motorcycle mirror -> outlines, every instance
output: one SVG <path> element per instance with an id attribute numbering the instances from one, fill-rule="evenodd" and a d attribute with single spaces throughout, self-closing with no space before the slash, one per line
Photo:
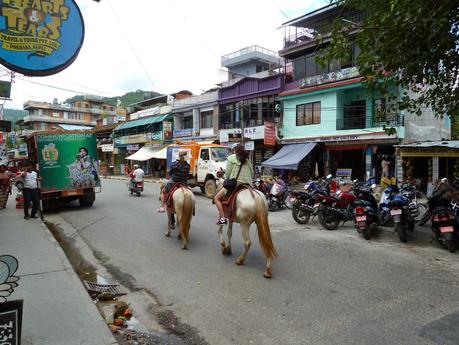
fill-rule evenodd
<path id="1" fill-rule="evenodd" d="M 372 184 L 371 187 L 372 189 L 376 188 L 376 184 Z"/>
<path id="2" fill-rule="evenodd" d="M 332 175 L 330 174 L 329 175 L 328 174 L 326 178 L 328 179 L 331 179 L 332 177 Z"/>
<path id="3" fill-rule="evenodd" d="M 446 183 L 447 182 L 447 178 L 442 178 L 441 181 L 441 183 Z"/>

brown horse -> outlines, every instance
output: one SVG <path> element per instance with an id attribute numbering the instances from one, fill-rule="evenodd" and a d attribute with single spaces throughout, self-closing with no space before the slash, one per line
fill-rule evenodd
<path id="1" fill-rule="evenodd" d="M 278 256 L 277 252 L 272 241 L 268 220 L 268 206 L 265 196 L 260 191 L 246 189 L 239 192 L 236 198 L 236 207 L 234 220 L 228 224 L 227 237 L 228 235 L 228 245 L 226 245 L 222 232 L 223 225 L 219 225 L 217 232 L 220 238 L 220 243 L 223 255 L 231 255 L 231 242 L 233 222 L 239 223 L 241 227 L 242 235 L 244 242 L 244 249 L 240 256 L 236 259 L 236 264 L 241 266 L 244 262 L 251 243 L 249 233 L 250 227 L 253 222 L 256 223 L 259 240 L 263 251 L 267 259 L 266 269 L 264 273 L 265 278 L 272 278 L 272 260 Z"/>
<path id="2" fill-rule="evenodd" d="M 193 193 L 190 189 L 184 187 L 180 187 L 174 191 L 172 196 L 174 207 L 173 214 L 166 206 L 166 210 L 168 219 L 168 229 L 165 236 L 170 238 L 171 230 L 175 228 L 173 223 L 174 215 L 176 213 L 179 229 L 179 233 L 178 237 L 182 240 L 182 249 L 188 249 L 189 233 L 191 222 L 192 217 L 194 213 L 195 205 L 195 197 Z"/>

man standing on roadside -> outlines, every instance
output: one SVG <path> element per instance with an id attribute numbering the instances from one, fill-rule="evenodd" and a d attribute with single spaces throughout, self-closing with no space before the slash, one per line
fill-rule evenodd
<path id="1" fill-rule="evenodd" d="M 22 191 L 24 199 L 24 218 L 26 219 L 35 218 L 39 218 L 36 216 L 39 206 L 39 197 L 38 182 L 39 178 L 37 172 L 28 166 L 25 170 L 23 170 L 21 175 L 24 182 Z M 30 217 L 29 215 L 29 207 L 31 202 L 32 204 L 32 209 Z"/>

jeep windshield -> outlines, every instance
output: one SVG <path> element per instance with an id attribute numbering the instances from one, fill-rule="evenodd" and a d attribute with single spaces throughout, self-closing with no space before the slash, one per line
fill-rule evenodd
<path id="1" fill-rule="evenodd" d="M 229 149 L 224 147 L 212 147 L 211 150 L 211 155 L 213 160 L 218 161 L 226 161 L 228 156 L 229 156 Z"/>

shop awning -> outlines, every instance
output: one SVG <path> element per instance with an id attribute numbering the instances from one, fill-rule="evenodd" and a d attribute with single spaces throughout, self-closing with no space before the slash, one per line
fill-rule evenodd
<path id="1" fill-rule="evenodd" d="M 299 162 L 309 154 L 313 149 L 316 145 L 316 143 L 305 143 L 303 144 L 288 144 L 283 146 L 280 151 L 273 156 L 267 160 L 261 163 L 262 166 L 276 169 L 297 170 Z"/>
<path id="2" fill-rule="evenodd" d="M 155 152 L 151 158 L 160 159 L 167 159 L 167 146 L 166 146 L 162 148 Z"/>
<path id="3" fill-rule="evenodd" d="M 164 122 L 162 121 L 167 120 L 173 118 L 173 114 L 163 114 L 165 115 L 153 116 L 147 117 L 125 122 L 122 123 L 115 128 L 115 131 L 123 130 L 125 129 L 138 127 L 142 126 L 151 125 L 155 123 Z"/>
<path id="4" fill-rule="evenodd" d="M 155 147 L 147 145 L 141 148 L 136 152 L 130 156 L 126 157 L 126 159 L 138 161 L 145 161 L 155 157 L 154 156 L 157 152 L 161 150 L 161 148 L 159 147 Z"/>

